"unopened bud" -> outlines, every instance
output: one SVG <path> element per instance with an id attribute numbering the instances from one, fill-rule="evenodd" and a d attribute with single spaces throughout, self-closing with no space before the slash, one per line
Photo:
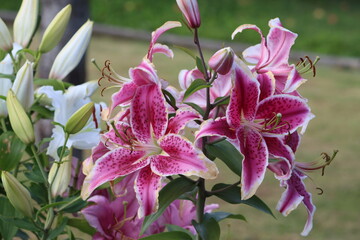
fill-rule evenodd
<path id="1" fill-rule="evenodd" d="M 89 43 L 92 31 L 93 22 L 88 20 L 74 35 L 59 53 L 55 59 L 49 74 L 49 79 L 56 79 L 61 80 L 65 78 L 78 64 L 83 56 L 86 50 Z"/>
<path id="2" fill-rule="evenodd" d="M 5 50 L 3 51 L 7 52 L 11 51 L 12 47 L 12 41 L 10 33 L 7 27 L 1 18 L 0 19 L 0 49 Z"/>
<path id="3" fill-rule="evenodd" d="M 200 15 L 198 5 L 197 0 L 177 0 L 177 4 L 187 21 L 189 26 L 194 29 L 200 27 L 201 23 Z"/>
<path id="4" fill-rule="evenodd" d="M 15 19 L 14 22 L 13 28 L 14 32 L 14 42 L 18 43 L 19 44 L 23 47 L 27 47 L 33 35 L 37 25 L 38 17 L 38 13 L 39 5 L 38 0 L 23 0 L 21 6 Z"/>
<path id="5" fill-rule="evenodd" d="M 16 75 L 16 76 L 12 89 L 14 92 L 17 98 L 23 107 L 25 111 L 28 111 L 32 105 L 34 101 L 34 93 L 33 72 L 33 65 L 30 61 L 26 61 L 22 67 L 19 70 Z"/>
<path id="6" fill-rule="evenodd" d="M 214 54 L 210 59 L 208 63 L 211 68 L 218 73 L 223 75 L 227 74 L 230 70 L 233 64 L 234 60 L 234 56 L 235 54 L 233 50 L 229 47 L 221 49 Z"/>
<path id="7" fill-rule="evenodd" d="M 9 200 L 16 210 L 20 211 L 23 215 L 31 218 L 33 214 L 33 210 L 32 201 L 29 191 L 13 176 L 8 172 L 4 171 L 1 172 L 1 177 L 4 189 Z"/>
<path id="8" fill-rule="evenodd" d="M 61 10 L 54 18 L 48 26 L 45 31 L 39 47 L 39 51 L 43 53 L 49 52 L 51 50 L 58 44 L 61 39 L 63 35 L 67 25 L 70 18 L 71 12 L 72 9 L 70 4 L 69 4 Z"/>
<path id="9" fill-rule="evenodd" d="M 51 186 L 51 193 L 53 197 L 55 197 L 63 194 L 68 188 L 71 178 L 71 155 L 69 155 L 64 158 L 63 159 L 61 163 L 57 162 L 54 162 L 50 170 L 48 177 L 48 181 L 50 184 L 53 183 Z"/>
<path id="10" fill-rule="evenodd" d="M 71 134 L 75 134 L 79 132 L 87 123 L 95 108 L 94 109 L 94 104 L 93 102 L 89 102 L 76 111 L 69 119 L 66 124 L 64 129 L 66 133 Z"/>
<path id="11" fill-rule="evenodd" d="M 35 139 L 34 134 L 34 129 L 29 117 L 28 116 L 12 90 L 9 90 L 7 96 L 7 101 L 6 99 L 7 106 L 10 122 L 11 125 L 13 130 L 20 140 L 26 144 L 28 144 L 33 143 Z"/>

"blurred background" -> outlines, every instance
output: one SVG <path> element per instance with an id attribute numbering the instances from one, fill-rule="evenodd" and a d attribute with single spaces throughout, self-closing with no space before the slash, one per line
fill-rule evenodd
<path id="1" fill-rule="evenodd" d="M 275 208 L 283 190 L 269 171 L 258 194 L 272 209 L 277 219 L 244 205 L 227 205 L 219 200 L 211 199 L 209 201 L 223 204 L 222 210 L 244 214 L 248 221 L 225 220 L 222 224 L 222 239 L 229 240 L 243 239 L 248 240 L 270 240 L 274 239 L 285 240 L 310 239 L 319 240 L 351 240 L 358 239 L 360 235 L 360 173 L 360 137 L 360 71 L 359 67 L 360 47 L 360 0 L 274 0 L 270 1 L 260 0 L 198 0 L 203 24 L 199 30 L 201 38 L 212 39 L 220 46 L 227 44 L 234 29 L 244 23 L 257 24 L 266 35 L 268 31 L 268 21 L 278 16 L 285 27 L 299 35 L 293 48 L 295 57 L 290 61 L 297 62 L 297 56 L 304 52 L 313 58 L 318 55 L 325 61 L 320 61 L 315 78 L 311 74 L 304 76 L 309 80 L 298 90 L 308 100 L 313 112 L 316 116 L 310 123 L 297 154 L 298 161 L 312 161 L 320 157 L 321 152 L 331 153 L 335 149 L 340 150 L 337 158 L 325 171 L 323 178 L 320 171 L 312 174 L 306 182 L 308 189 L 313 195 L 313 200 L 317 208 L 315 215 L 313 231 L 305 239 L 299 235 L 305 223 L 307 215 L 305 208 L 301 205 L 286 218 L 277 213 Z M 87 80 L 99 79 L 100 74 L 90 63 L 90 58 L 95 58 L 100 66 L 108 59 L 112 61 L 112 65 L 119 74 L 127 77 L 129 68 L 138 65 L 147 52 L 148 44 L 144 39 L 150 40 L 150 33 L 168 20 L 181 20 L 182 16 L 177 8 L 175 0 L 73 0 L 81 3 L 78 11 L 86 15 L 88 3 L 90 18 L 99 24 L 97 28 L 113 26 L 122 28 L 111 28 L 104 32 L 125 32 L 129 30 L 136 30 L 131 39 L 101 34 L 94 35 L 85 61 Z M 160 76 L 176 86 L 178 73 L 181 69 L 191 69 L 196 65 L 188 55 L 174 48 L 175 58 L 170 61 L 162 56 L 155 56 L 155 64 Z M 249 46 L 259 43 L 259 35 L 253 31 L 246 31 L 237 35 L 233 42 Z M 220 164 L 221 172 L 217 182 L 233 183 L 238 180 Z M 0 6 L 2 14 L 5 10 L 15 11 L 19 8 L 21 0 L 3 1 Z M 191 36 L 186 27 L 169 31 L 173 34 L 190 37 L 186 41 L 191 43 Z M 97 96 L 96 100 L 107 101 L 112 93 L 106 91 L 104 97 Z M 209 57 L 216 51 L 210 47 L 205 53 L 205 57 Z M 319 196 L 316 187 L 322 188 L 325 192 Z M 330 64 L 324 59 L 331 59 Z M 210 181 L 209 186 L 215 184 Z"/>

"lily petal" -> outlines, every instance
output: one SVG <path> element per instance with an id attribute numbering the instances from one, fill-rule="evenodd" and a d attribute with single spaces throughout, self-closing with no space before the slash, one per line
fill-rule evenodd
<path id="1" fill-rule="evenodd" d="M 241 191 L 241 198 L 244 200 L 248 199 L 254 195 L 257 189 L 263 181 L 268 163 L 268 151 L 266 143 L 259 132 L 255 131 L 250 128 L 246 127 L 240 127 L 237 132 L 237 136 L 239 140 L 240 146 L 240 151 L 244 158 L 242 164 Z"/>
<path id="2" fill-rule="evenodd" d="M 129 75 L 130 77 L 137 86 L 141 86 L 149 84 L 161 84 L 153 64 L 147 59 L 144 58 L 140 65 L 136 67 L 129 70 Z"/>
<path id="3" fill-rule="evenodd" d="M 264 139 L 268 148 L 269 153 L 271 158 L 281 158 L 286 160 L 290 163 L 292 164 L 295 160 L 295 157 L 293 152 L 291 148 L 283 143 L 282 139 L 280 139 L 276 137 L 264 137 Z"/>
<path id="4" fill-rule="evenodd" d="M 119 91 L 114 93 L 111 98 L 112 99 L 112 103 L 110 109 L 110 115 L 116 106 L 123 106 L 129 103 L 132 99 L 135 93 L 138 86 L 135 83 L 131 82 L 123 85 Z"/>
<path id="5" fill-rule="evenodd" d="M 283 90 L 281 91 L 284 93 L 290 93 L 296 90 L 299 86 L 307 81 L 307 80 L 302 77 L 296 69 L 294 65 L 291 66 L 292 69 L 289 74 Z"/>
<path id="6" fill-rule="evenodd" d="M 152 130 L 157 139 L 164 135 L 167 127 L 168 122 L 167 115 L 167 111 L 164 98 L 162 94 L 160 86 L 151 84 L 139 87 L 136 92 L 132 101 L 131 106 L 131 123 L 134 134 L 138 140 L 144 142 L 148 142 L 151 138 Z"/>
<path id="7" fill-rule="evenodd" d="M 146 167 L 141 169 L 135 182 L 135 190 L 136 194 L 140 207 L 138 210 L 138 217 L 141 218 L 145 216 L 149 215 L 157 210 L 158 206 L 158 196 L 161 186 L 161 177 L 153 172 L 150 167 Z"/>
<path id="8" fill-rule="evenodd" d="M 253 75 L 248 67 L 239 59 L 236 60 L 234 71 L 235 71 L 234 76 L 235 85 L 233 89 L 230 98 L 230 102 L 226 114 L 228 122 L 230 126 L 236 128 L 241 125 L 241 119 L 244 118 L 249 121 L 254 120 L 257 106 L 259 99 L 260 92 L 259 87 L 259 83 Z"/>
<path id="9" fill-rule="evenodd" d="M 276 87 L 276 84 L 274 76 L 271 72 L 269 72 L 262 74 L 258 74 L 257 80 L 259 81 L 260 85 L 260 101 L 264 99 L 273 95 L 274 95 Z"/>
<path id="10" fill-rule="evenodd" d="M 177 110 L 176 113 L 175 117 L 171 118 L 169 121 L 166 133 L 173 133 L 178 134 L 186 125 L 189 122 L 196 119 L 200 119 L 201 118 L 200 114 L 190 108 L 181 108 Z"/>
<path id="11" fill-rule="evenodd" d="M 157 53 L 161 53 L 170 58 L 173 58 L 174 56 L 174 54 L 172 50 L 166 45 L 161 44 L 157 43 L 153 46 L 151 54 L 153 55 L 153 54 Z"/>
<path id="12" fill-rule="evenodd" d="M 215 120 L 211 119 L 208 120 L 202 123 L 200 127 L 200 130 L 196 132 L 196 140 L 200 139 L 201 137 L 208 136 L 217 136 L 226 137 L 233 140 L 236 139 L 236 134 L 235 130 L 232 129 L 227 122 L 225 117 L 223 118 L 219 118 Z"/>
<path id="13" fill-rule="evenodd" d="M 270 119 L 274 117 L 274 113 L 277 114 L 281 114 L 281 121 L 278 126 L 268 132 L 270 133 L 263 132 L 264 135 L 292 133 L 299 127 L 307 123 L 312 118 L 312 114 L 310 113 L 310 109 L 307 104 L 305 100 L 298 97 L 283 94 L 270 97 L 263 100 L 259 103 L 257 112 L 256 119 Z"/>
<path id="14" fill-rule="evenodd" d="M 133 151 L 129 149 L 121 148 L 117 149 L 109 152 L 102 157 L 97 160 L 91 171 L 89 175 L 85 178 L 81 194 L 82 198 L 85 199 L 99 186 L 106 182 L 111 181 L 121 176 L 125 176 L 142 168 L 149 164 L 149 158 L 143 158 L 145 154 L 143 151 Z"/>
<path id="15" fill-rule="evenodd" d="M 291 177 L 292 169 L 290 162 L 284 159 L 281 159 L 275 162 L 269 162 L 268 169 L 274 173 L 276 179 L 281 180 L 287 180 Z"/>

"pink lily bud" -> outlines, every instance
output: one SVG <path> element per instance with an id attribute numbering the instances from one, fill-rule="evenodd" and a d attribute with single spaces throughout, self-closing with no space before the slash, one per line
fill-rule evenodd
<path id="1" fill-rule="evenodd" d="M 208 63 L 211 68 L 218 73 L 222 74 L 223 75 L 227 74 L 230 70 L 233 64 L 234 60 L 234 56 L 235 54 L 233 50 L 229 47 L 221 49 L 214 54 L 210 59 Z"/>
<path id="2" fill-rule="evenodd" d="M 195 29 L 196 28 L 200 27 L 201 22 L 199 9 L 198 6 L 197 0 L 177 0 L 177 2 L 178 6 L 185 17 L 190 27 Z"/>

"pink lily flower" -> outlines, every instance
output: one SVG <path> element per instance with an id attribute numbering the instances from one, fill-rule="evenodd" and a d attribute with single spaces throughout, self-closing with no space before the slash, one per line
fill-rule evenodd
<path id="1" fill-rule="evenodd" d="M 276 80 L 276 88 L 278 93 L 293 93 L 300 85 L 306 81 L 297 71 L 294 65 L 289 65 L 288 61 L 290 50 L 298 35 L 283 27 L 279 19 L 276 18 L 269 21 L 270 30 L 266 39 L 263 35 L 261 31 L 257 26 L 249 24 L 245 24 L 238 27 L 232 34 L 233 39 L 237 33 L 241 32 L 245 29 L 251 29 L 257 31 L 261 37 L 261 43 L 246 49 L 243 53 L 244 59 L 248 62 L 255 65 L 252 70 L 260 75 L 271 72 Z M 298 95 L 298 93 L 294 93 L 294 95 Z"/>
<path id="2" fill-rule="evenodd" d="M 97 187 L 106 182 L 111 181 L 121 176 L 125 176 L 134 172 L 138 172 L 136 182 L 135 189 L 140 206 L 138 216 L 142 217 L 156 211 L 157 207 L 157 199 L 158 193 L 161 187 L 161 181 L 162 177 L 179 174 L 200 176 L 206 179 L 216 178 L 218 171 L 215 164 L 211 161 L 205 158 L 201 151 L 195 148 L 191 142 L 177 134 L 185 126 L 187 122 L 200 117 L 199 115 L 189 110 L 178 110 L 177 115 L 168 122 L 165 104 L 162 95 L 148 95 L 153 85 L 148 85 L 139 88 L 135 96 L 131 106 L 131 127 L 128 123 L 122 122 L 117 123 L 116 129 L 112 129 L 107 133 L 102 136 L 102 143 L 109 151 L 105 154 L 97 159 L 94 165 L 85 180 L 82 190 L 82 198 L 86 199 Z M 155 101 L 154 105 L 149 106 L 149 97 L 153 97 Z"/>
<path id="3" fill-rule="evenodd" d="M 254 195 L 257 189 L 263 180 L 268 163 L 269 154 L 282 157 L 286 155 L 286 149 L 278 137 L 295 131 L 298 127 L 305 126 L 312 117 L 310 110 L 305 101 L 298 97 L 283 94 L 279 95 L 275 95 L 259 101 L 260 92 L 259 83 L 246 65 L 238 58 L 234 67 L 234 80 L 235 84 L 230 97 L 230 102 L 226 113 L 226 117 L 219 118 L 215 120 L 209 120 L 203 123 L 199 131 L 197 132 L 196 139 L 206 136 L 225 136 L 236 146 L 244 157 L 242 163 L 242 187 L 241 189 L 242 199 L 247 199 Z"/>

